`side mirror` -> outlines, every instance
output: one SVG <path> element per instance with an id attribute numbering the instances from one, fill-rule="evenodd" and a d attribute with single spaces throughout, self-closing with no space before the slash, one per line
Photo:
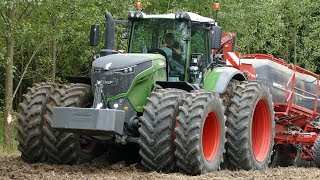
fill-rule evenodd
<path id="1" fill-rule="evenodd" d="M 211 41 L 211 49 L 220 49 L 221 45 L 222 28 L 223 27 L 217 26 L 213 26 L 212 29 L 213 31 Z"/>
<path id="2" fill-rule="evenodd" d="M 94 24 L 96 25 L 91 25 L 90 38 L 90 46 L 97 46 L 99 43 L 99 24 Z"/>

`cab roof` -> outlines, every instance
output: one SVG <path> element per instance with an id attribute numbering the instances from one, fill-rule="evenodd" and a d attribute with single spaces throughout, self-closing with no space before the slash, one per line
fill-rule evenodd
<path id="1" fill-rule="evenodd" d="M 215 24 L 215 21 L 213 19 L 206 17 L 204 17 L 195 13 L 190 12 L 186 12 L 189 16 L 192 22 L 198 22 L 211 24 Z M 143 15 L 143 19 L 161 18 L 162 19 L 175 19 L 175 15 L 174 13 L 166 14 L 154 14 L 148 15 L 144 13 L 142 13 Z"/>

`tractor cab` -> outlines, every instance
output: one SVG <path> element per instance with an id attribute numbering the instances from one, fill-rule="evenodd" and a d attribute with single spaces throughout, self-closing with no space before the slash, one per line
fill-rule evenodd
<path id="1" fill-rule="evenodd" d="M 171 84 L 171 88 L 173 83 L 180 82 L 180 84 L 190 83 L 203 86 L 203 78 L 209 66 L 217 62 L 212 52 L 219 52 L 212 50 L 220 49 L 221 43 L 221 29 L 213 19 L 201 16 L 197 14 L 189 12 L 180 12 L 168 14 L 164 14 L 148 15 L 140 11 L 134 11 L 128 13 L 128 21 L 120 21 L 129 29 L 128 38 L 128 47 L 126 57 L 131 56 L 141 55 L 141 59 L 150 59 L 151 54 L 161 54 L 166 63 L 166 75 L 165 79 L 160 79 L 156 80 L 169 82 L 165 85 Z M 114 24 L 121 22 L 113 19 L 111 14 L 106 13 L 106 32 L 105 47 L 98 57 L 111 55 L 117 53 L 114 49 Z M 101 58 L 94 63 L 93 67 L 97 69 L 103 69 L 109 62 L 115 64 L 114 59 L 128 59 L 119 56 L 115 57 Z M 94 33 L 98 26 L 94 25 L 92 27 L 91 42 L 95 45 L 98 33 Z M 138 62 L 133 62 L 134 60 L 130 63 L 124 63 L 124 68 L 130 65 L 137 65 Z M 153 58 L 152 62 L 155 62 Z M 98 66 L 94 65 L 101 64 Z"/>
<path id="2" fill-rule="evenodd" d="M 139 11 L 135 12 L 130 12 L 128 17 L 129 21 L 129 27 L 130 31 L 129 36 L 128 53 L 157 53 L 162 55 L 166 58 L 168 81 L 173 82 L 184 81 L 199 84 L 207 67 L 213 62 L 212 49 L 220 47 L 221 35 L 221 28 L 217 26 L 215 21 L 209 18 L 203 17 L 197 14 L 188 12 L 179 12 L 175 14 L 147 15 Z"/>

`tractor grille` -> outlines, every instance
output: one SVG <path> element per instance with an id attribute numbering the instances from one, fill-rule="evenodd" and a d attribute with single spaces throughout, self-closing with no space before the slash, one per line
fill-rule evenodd
<path id="1" fill-rule="evenodd" d="M 98 80 L 102 81 L 103 85 L 103 92 L 105 97 L 108 98 L 112 97 L 118 94 L 125 93 L 127 92 L 135 76 L 135 73 L 126 74 L 114 72 L 114 71 L 94 70 L 93 71 L 92 82 L 97 82 Z"/>
<path id="2" fill-rule="evenodd" d="M 95 85 L 98 80 L 103 82 L 103 91 L 105 98 L 109 98 L 122 93 L 126 93 L 131 85 L 133 80 L 138 74 L 152 66 L 151 61 L 147 61 L 149 62 L 142 63 L 138 65 L 132 66 L 133 70 L 132 72 L 127 72 L 124 70 L 125 68 L 110 70 L 105 70 L 98 68 L 93 68 L 92 71 L 91 78 L 93 87 L 93 91 L 95 89 Z"/>
<path id="3" fill-rule="evenodd" d="M 104 96 L 108 98 L 118 94 L 125 93 L 127 92 L 135 76 L 135 74 L 133 73 L 129 74 L 125 74 L 115 73 L 116 74 L 112 74 L 105 76 L 104 80 L 105 79 L 107 83 L 108 84 L 104 84 L 103 88 Z"/>

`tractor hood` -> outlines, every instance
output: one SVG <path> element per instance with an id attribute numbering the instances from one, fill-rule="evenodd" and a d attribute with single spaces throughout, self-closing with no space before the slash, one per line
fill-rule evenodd
<path id="1" fill-rule="evenodd" d="M 163 59 L 165 58 L 160 55 L 152 54 L 138 54 L 128 53 L 126 54 L 116 54 L 105 56 L 98 58 L 93 62 L 92 67 L 95 69 L 112 70 L 125 68 L 134 66 L 147 62 L 151 62 L 146 64 L 152 65 L 152 60 L 157 59 Z"/>
<path id="2" fill-rule="evenodd" d="M 153 86 L 151 81 L 162 80 L 166 80 L 166 64 L 165 57 L 161 55 L 157 54 L 148 54 L 129 53 L 125 54 L 114 54 L 105 56 L 98 58 L 94 61 L 92 65 L 91 78 L 92 88 L 95 89 L 97 81 L 103 83 L 103 92 L 105 98 L 111 98 L 117 95 L 127 93 L 131 93 L 137 91 L 140 93 L 146 90 L 145 94 L 149 94 L 149 89 Z M 134 90 L 138 87 L 143 87 L 142 89 Z M 145 88 L 144 83 L 148 84 Z M 130 92 L 128 92 L 131 86 Z"/>

